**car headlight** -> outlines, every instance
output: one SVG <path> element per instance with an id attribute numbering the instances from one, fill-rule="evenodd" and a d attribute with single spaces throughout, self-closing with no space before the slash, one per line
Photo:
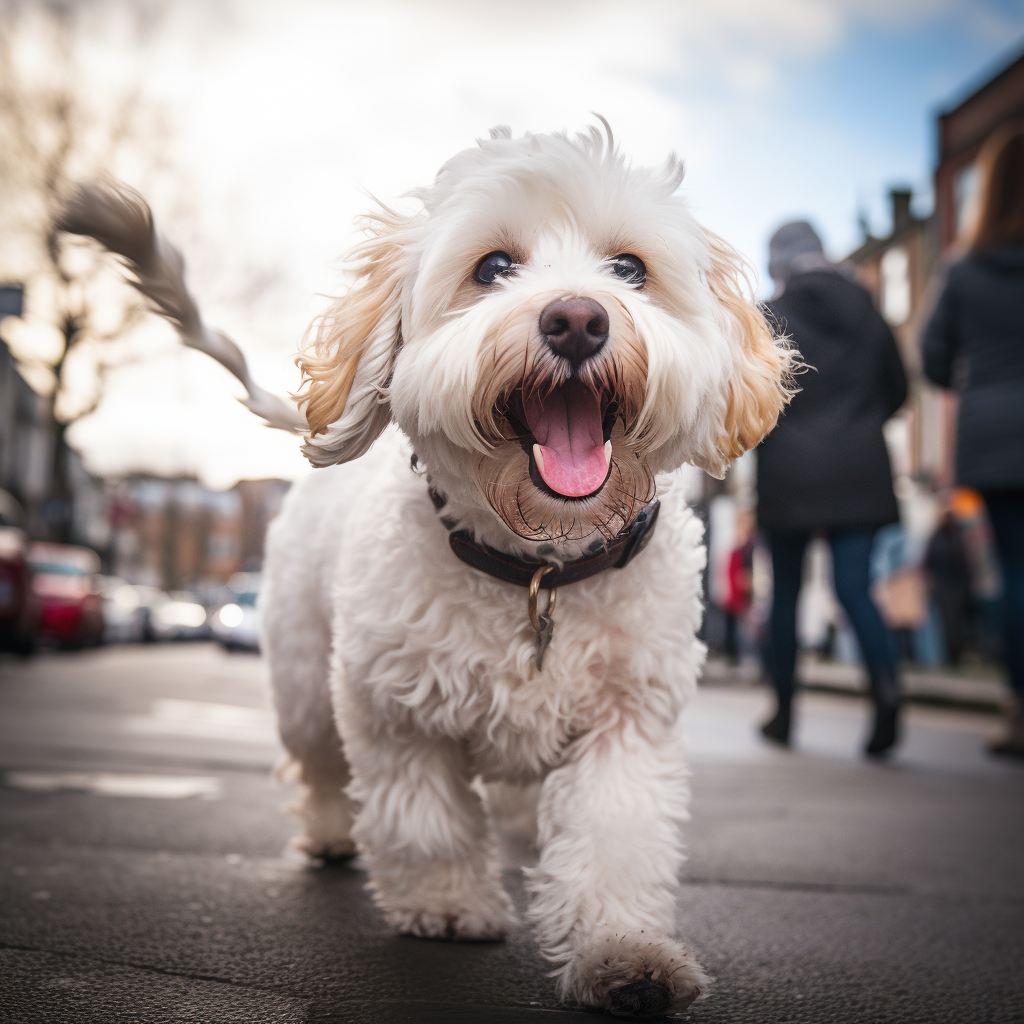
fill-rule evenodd
<path id="1" fill-rule="evenodd" d="M 180 627 L 197 628 L 203 625 L 206 620 L 206 613 L 201 605 L 182 601 L 171 601 L 161 606 L 155 613 L 157 619 L 160 624 L 169 627 Z"/>
<path id="2" fill-rule="evenodd" d="M 225 605 L 221 608 L 218 614 L 218 618 L 221 624 L 227 628 L 234 628 L 240 625 L 243 619 L 243 612 L 240 606 L 234 603 Z"/>
<path id="3" fill-rule="evenodd" d="M 140 607 L 141 602 L 138 594 L 134 587 L 126 585 L 117 588 L 111 596 L 111 600 L 118 610 L 125 613 L 129 613 L 133 612 Z"/>

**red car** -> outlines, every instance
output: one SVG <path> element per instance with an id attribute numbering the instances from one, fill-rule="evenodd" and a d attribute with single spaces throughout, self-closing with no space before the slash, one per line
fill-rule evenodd
<path id="1" fill-rule="evenodd" d="M 24 532 L 19 528 L 0 522 L 0 649 L 27 655 L 34 650 L 37 604 L 32 585 L 32 574 L 27 557 L 29 545 Z"/>
<path id="2" fill-rule="evenodd" d="M 38 627 L 40 637 L 56 642 L 62 646 L 74 648 L 98 644 L 102 641 L 104 625 L 101 594 L 95 577 L 100 569 L 100 562 L 96 553 L 84 547 L 36 542 L 30 545 L 29 559 L 33 572 L 33 589 L 39 606 Z"/>

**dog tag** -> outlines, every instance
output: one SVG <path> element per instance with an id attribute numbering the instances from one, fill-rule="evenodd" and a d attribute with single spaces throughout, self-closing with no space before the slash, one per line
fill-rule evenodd
<path id="1" fill-rule="evenodd" d="M 553 633 L 554 623 L 553 617 L 549 614 L 538 614 L 539 627 L 537 630 L 537 648 L 535 656 L 535 663 L 538 670 L 542 669 L 544 655 L 551 641 Z"/>
<path id="2" fill-rule="evenodd" d="M 539 672 L 542 668 L 544 655 L 551 641 L 554 627 L 554 613 L 557 596 L 557 588 L 551 588 L 548 593 L 547 607 L 544 613 L 540 613 L 538 606 L 538 596 L 542 579 L 548 573 L 554 571 L 554 566 L 542 566 L 534 573 L 529 587 L 528 610 L 529 619 L 537 635 L 537 647 L 535 657 L 535 664 Z"/>

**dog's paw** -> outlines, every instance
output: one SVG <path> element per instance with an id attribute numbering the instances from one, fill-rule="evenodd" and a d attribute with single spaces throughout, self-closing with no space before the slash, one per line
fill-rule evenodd
<path id="1" fill-rule="evenodd" d="M 516 923 L 513 914 L 503 909 L 497 914 L 463 909 L 444 911 L 422 909 L 414 910 L 394 910 L 387 914 L 389 923 L 400 932 L 422 938 L 439 939 L 453 941 L 496 941 L 504 938 Z"/>
<path id="2" fill-rule="evenodd" d="M 672 940 L 649 940 L 642 934 L 638 936 L 613 936 L 590 948 L 563 969 L 561 985 L 565 995 L 587 1005 L 605 1009 L 615 1016 L 645 1018 L 683 1011 L 709 989 L 709 979 L 690 951 Z"/>
<path id="3" fill-rule="evenodd" d="M 510 899 L 500 882 L 500 877 L 495 865 L 455 863 L 443 861 L 387 865 L 386 871 L 379 861 L 371 864 L 371 888 L 376 902 L 392 926 L 402 933 L 424 938 L 458 941 L 491 941 L 503 938 L 517 923 Z"/>
<path id="4" fill-rule="evenodd" d="M 349 838 L 328 838 L 312 836 L 307 834 L 292 838 L 291 843 L 292 847 L 307 858 L 315 861 L 334 862 L 350 860 L 357 855 L 356 844 Z"/>
<path id="5" fill-rule="evenodd" d="M 349 860 L 357 855 L 357 847 L 350 835 L 352 824 L 352 802 L 339 791 L 308 791 L 287 809 L 303 818 L 304 833 L 290 841 L 293 848 L 311 860 L 328 862 Z"/>
<path id="6" fill-rule="evenodd" d="M 502 886 L 496 865 L 482 861 L 472 863 L 441 861 L 422 863 L 384 863 L 371 860 L 371 888 L 375 901 L 391 925 L 401 933 L 426 938 L 460 941 L 490 941 L 503 938 L 517 923 L 509 896 Z"/>

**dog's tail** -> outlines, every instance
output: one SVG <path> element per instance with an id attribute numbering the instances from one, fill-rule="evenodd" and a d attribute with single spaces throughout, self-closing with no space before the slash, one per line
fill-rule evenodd
<path id="1" fill-rule="evenodd" d="M 152 305 L 153 309 L 173 324 L 185 344 L 206 353 L 224 366 L 241 381 L 249 395 L 242 403 L 272 427 L 296 433 L 308 432 L 306 420 L 295 406 L 254 383 L 241 350 L 228 336 L 204 325 L 196 303 L 186 287 L 183 255 L 155 230 L 151 210 L 141 195 L 122 183 L 98 185 L 80 185 L 64 206 L 54 225 L 58 230 L 94 238 L 111 252 L 121 257 L 131 275 L 130 282 Z"/>

